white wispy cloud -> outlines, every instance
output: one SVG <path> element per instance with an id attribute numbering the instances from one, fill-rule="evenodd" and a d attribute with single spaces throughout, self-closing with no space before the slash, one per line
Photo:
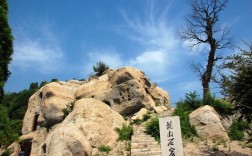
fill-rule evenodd
<path id="1" fill-rule="evenodd" d="M 170 62 L 166 60 L 167 58 L 167 53 L 163 51 L 148 51 L 144 52 L 132 59 L 127 63 L 131 66 L 132 66 L 136 67 L 146 72 L 147 76 L 149 76 L 156 82 L 161 82 L 165 81 L 170 78 L 171 78 L 171 75 L 167 75 L 168 70 L 169 70 L 167 66 L 168 66 Z"/>
<path id="2" fill-rule="evenodd" d="M 129 65 L 133 66 L 145 71 L 148 76 L 156 82 L 163 82 L 175 77 L 177 72 L 174 71 L 174 66 L 179 63 L 179 61 L 184 59 L 180 55 L 185 51 L 181 50 L 185 47 L 178 46 L 183 43 L 176 39 L 176 27 L 171 20 L 169 22 L 167 19 L 167 15 L 169 11 L 170 4 L 166 8 L 162 8 L 160 12 L 158 7 L 157 9 L 153 0 L 151 3 L 149 3 L 146 16 L 141 18 L 136 16 L 130 17 L 126 12 L 121 10 L 121 13 L 125 21 L 126 25 L 123 26 L 122 33 L 126 35 L 130 39 L 138 43 L 141 47 L 142 51 L 137 51 L 138 55 L 134 58 L 132 58 L 128 61 Z"/>
<path id="3" fill-rule="evenodd" d="M 85 74 L 87 75 L 91 73 L 94 65 L 98 62 L 101 61 L 108 65 L 109 65 L 110 68 L 117 68 L 121 66 L 125 65 L 125 63 L 122 58 L 120 54 L 114 50 L 110 49 L 96 49 L 94 50 L 90 50 L 86 55 L 88 62 L 82 66 L 86 67 L 85 68 Z"/>
<path id="4" fill-rule="evenodd" d="M 31 71 L 36 71 L 42 73 L 51 73 L 56 71 L 60 69 L 63 64 L 64 56 L 63 50 L 61 48 L 58 42 L 57 36 L 54 34 L 50 28 L 50 26 L 45 23 L 44 25 L 38 26 L 35 28 L 30 27 L 30 31 L 25 31 L 21 25 L 19 31 L 15 35 L 13 60 L 10 66 L 12 70 Z M 38 36 L 33 35 L 38 33 Z M 29 23 L 25 26 L 28 27 Z"/>

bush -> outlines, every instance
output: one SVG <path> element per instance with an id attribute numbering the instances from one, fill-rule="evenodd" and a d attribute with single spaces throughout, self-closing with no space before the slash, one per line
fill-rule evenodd
<path id="1" fill-rule="evenodd" d="M 233 114 L 234 110 L 234 105 L 226 101 L 221 99 L 217 99 L 213 97 L 209 96 L 208 101 L 208 105 L 212 106 L 218 113 L 223 114 Z"/>
<path id="2" fill-rule="evenodd" d="M 156 139 L 159 143 L 160 141 L 160 135 L 159 124 L 159 120 L 156 116 L 155 118 L 153 118 L 147 123 L 146 124 L 146 128 L 145 126 L 146 131 L 145 132 L 155 138 L 155 141 Z"/>
<path id="3" fill-rule="evenodd" d="M 93 70 L 94 70 L 96 76 L 101 76 L 105 70 L 106 71 L 108 68 L 109 70 L 109 66 L 104 63 L 100 61 L 97 63 L 95 63 L 97 64 L 93 66 Z"/>
<path id="4" fill-rule="evenodd" d="M 111 152 L 111 148 L 108 146 L 102 146 L 98 148 L 100 150 L 98 151 L 109 153 L 110 150 Z"/>
<path id="5" fill-rule="evenodd" d="M 238 121 L 234 121 L 229 129 L 229 130 L 228 134 L 231 140 L 243 140 L 244 136 L 244 130 L 248 128 L 249 128 L 247 123 L 243 122 L 245 121 L 240 121 L 236 120 Z"/>
<path id="6" fill-rule="evenodd" d="M 180 117 L 181 131 L 183 137 L 186 138 L 190 138 L 197 135 L 196 129 L 190 125 L 189 120 L 189 114 L 194 110 L 202 106 L 202 101 L 199 97 L 195 91 L 193 92 L 187 93 L 185 96 L 185 100 L 182 100 L 176 103 L 177 108 L 175 110 L 173 116 L 178 116 Z"/>
<path id="7" fill-rule="evenodd" d="M 196 136 L 197 136 L 197 132 L 195 128 L 196 127 L 192 127 L 189 122 L 189 114 L 193 111 L 191 110 L 186 110 L 182 108 L 184 107 L 179 107 L 181 108 L 177 108 L 174 113 L 173 116 L 179 116 L 180 118 L 181 132 L 183 137 L 186 138 L 190 138 Z M 178 104 L 183 105 L 183 103 L 181 102 Z"/>
<path id="8" fill-rule="evenodd" d="M 130 126 L 122 125 L 124 126 L 120 129 L 121 128 L 117 128 L 115 129 L 119 135 L 119 140 L 131 140 L 131 136 L 133 135 L 133 127 L 129 125 Z"/>
<path id="9" fill-rule="evenodd" d="M 180 118 L 181 129 L 182 135 L 185 138 L 190 138 L 197 135 L 196 129 L 194 127 L 190 126 L 189 119 L 189 114 L 196 109 L 202 106 L 207 104 L 213 107 L 218 112 L 222 114 L 232 114 L 234 109 L 234 106 L 228 102 L 220 99 L 216 99 L 213 97 L 212 97 L 209 95 L 205 100 L 206 103 L 203 103 L 203 102 L 199 97 L 195 91 L 193 92 L 188 93 L 185 95 L 185 99 L 180 101 L 176 103 L 176 107 L 177 106 L 174 112 L 173 116 L 179 116 Z"/>
<path id="10" fill-rule="evenodd" d="M 65 106 L 67 107 L 62 109 L 63 115 L 64 120 L 68 115 L 69 114 L 72 112 L 75 102 L 70 102 L 72 103 L 69 103 Z"/>

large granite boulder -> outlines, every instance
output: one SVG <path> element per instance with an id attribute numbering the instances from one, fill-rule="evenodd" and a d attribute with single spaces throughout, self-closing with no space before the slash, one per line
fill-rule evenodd
<path id="1" fill-rule="evenodd" d="M 161 105 L 164 105 L 169 108 L 171 107 L 170 99 L 167 93 L 163 90 L 150 82 L 143 72 L 131 67 L 124 67 L 116 70 L 109 70 L 99 77 L 90 79 L 89 81 L 78 88 L 76 92 L 76 99 L 87 98 L 94 98 L 104 102 L 108 105 L 114 110 L 124 115 L 129 115 L 133 114 L 137 112 L 142 108 L 152 109 L 156 106 L 156 102 Z"/>
<path id="2" fill-rule="evenodd" d="M 97 151 L 97 147 L 104 145 L 113 146 L 116 142 L 118 135 L 113 129 L 123 125 L 124 121 L 121 115 L 132 115 L 143 108 L 147 110 L 153 110 L 158 106 L 170 109 L 171 105 L 169 95 L 163 90 L 150 82 L 143 72 L 131 67 L 125 67 L 114 70 L 110 69 L 104 72 L 102 76 L 98 77 L 94 76 L 85 81 L 70 80 L 66 82 L 60 81 L 47 84 L 30 97 L 27 110 L 23 121 L 22 134 L 21 139 L 31 145 L 31 155 L 90 155 L 93 151 Z M 75 103 L 74 110 L 65 118 L 63 111 L 68 105 Z"/>
<path id="3" fill-rule="evenodd" d="M 32 151 L 32 155 L 51 155 L 55 156 L 70 155 L 91 156 L 93 150 L 97 150 L 100 146 L 108 146 L 113 147 L 116 143 L 119 135 L 115 132 L 115 128 L 120 128 L 126 122 L 121 115 L 111 109 L 105 104 L 95 99 L 91 98 L 87 98 L 76 101 L 73 110 L 67 117 L 63 122 L 55 126 L 49 133 L 46 138 L 44 142 L 41 143 L 38 150 L 36 150 L 36 153 Z"/>
<path id="4" fill-rule="evenodd" d="M 28 104 L 28 108 L 27 110 L 23 121 L 22 134 L 26 134 L 35 130 L 37 125 L 43 127 L 50 127 L 54 125 L 63 121 L 63 114 L 62 109 L 66 107 L 67 104 L 73 102 L 75 99 L 75 91 L 78 86 L 80 86 L 81 82 L 77 81 L 71 81 L 67 82 L 53 82 L 49 84 L 48 84 L 43 87 L 33 95 L 30 98 Z"/>
<path id="5" fill-rule="evenodd" d="M 221 118 L 219 114 L 214 110 L 214 108 L 208 105 L 206 105 L 204 106 L 199 108 L 192 112 L 189 116 L 190 125 L 195 127 L 199 136 L 205 138 L 213 140 L 229 140 L 229 138 L 226 131 L 222 125 L 221 122 Z"/>

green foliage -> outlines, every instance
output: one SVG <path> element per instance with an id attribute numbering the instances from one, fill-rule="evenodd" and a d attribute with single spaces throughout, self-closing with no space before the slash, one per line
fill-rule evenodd
<path id="1" fill-rule="evenodd" d="M 241 121 L 235 120 L 237 121 L 234 121 L 229 129 L 229 130 L 228 134 L 231 140 L 243 140 L 244 136 L 244 130 L 248 128 L 248 124 L 246 122 L 242 121 Z"/>
<path id="2" fill-rule="evenodd" d="M 156 117 L 153 118 L 152 117 L 150 121 L 146 123 L 146 128 L 145 126 L 146 131 L 145 132 L 155 138 L 155 141 L 156 139 L 159 143 L 160 141 L 160 136 L 159 123 L 159 119 Z"/>
<path id="3" fill-rule="evenodd" d="M 12 58 L 11 57 L 13 53 L 13 37 L 11 34 L 11 29 L 8 23 L 8 5 L 7 0 L 1 0 L 0 3 L 0 101 L 3 97 L 4 93 L 4 85 L 8 78 L 10 74 L 10 72 L 8 68 L 8 64 L 9 64 Z"/>
<path id="4" fill-rule="evenodd" d="M 116 131 L 119 135 L 119 140 L 131 140 L 131 136 L 133 135 L 133 127 L 129 125 L 128 126 L 126 125 L 122 125 L 124 126 L 120 129 L 121 128 L 117 128 L 115 129 Z"/>
<path id="5" fill-rule="evenodd" d="M 203 105 L 202 102 L 202 101 L 199 97 L 199 96 L 195 90 L 194 92 L 192 92 L 186 93 L 185 97 L 184 104 L 187 105 L 188 108 L 194 110 L 198 108 Z"/>
<path id="6" fill-rule="evenodd" d="M 5 94 L 4 99 L 3 97 L 2 104 L 7 107 L 8 107 L 8 115 L 10 119 L 16 119 L 23 120 L 25 112 L 26 112 L 27 108 L 28 101 L 31 96 L 38 90 L 36 89 L 30 89 L 28 90 L 23 90 L 18 93 L 9 93 Z"/>
<path id="7" fill-rule="evenodd" d="M 190 138 L 197 135 L 196 129 L 194 127 L 190 126 L 189 119 L 189 114 L 194 110 L 201 106 L 202 106 L 202 102 L 196 92 L 190 92 L 185 95 L 185 100 L 182 100 L 176 103 L 176 107 L 177 106 L 174 112 L 173 116 L 178 116 L 180 117 L 181 131 L 183 137 L 186 138 Z"/>
<path id="8" fill-rule="evenodd" d="M 177 107 L 173 115 L 174 116 L 178 116 L 180 117 L 181 131 L 183 137 L 186 138 L 190 138 L 198 135 L 197 134 L 197 133 L 195 128 L 190 125 L 189 120 L 189 114 L 193 111 L 189 109 L 185 109 L 184 110 L 183 105 L 187 105 L 187 104 L 182 102 L 178 102 L 177 105 L 178 106 L 179 104 L 179 107 Z"/>
<path id="9" fill-rule="evenodd" d="M 52 82 L 58 82 L 58 79 L 55 79 L 55 78 L 50 81 Z"/>
<path id="10" fill-rule="evenodd" d="M 69 103 L 65 106 L 67 107 L 62 109 L 63 115 L 64 120 L 68 115 L 69 114 L 71 113 L 74 107 L 75 102 L 70 102 L 72 103 Z"/>
<path id="11" fill-rule="evenodd" d="M 7 146 L 11 144 L 13 142 L 19 138 L 16 127 L 20 126 L 21 124 L 20 125 L 19 121 L 11 121 L 8 116 L 7 112 L 7 108 L 1 105 L 0 106 L 0 144 L 3 145 Z"/>
<path id="12" fill-rule="evenodd" d="M 108 68 L 109 70 L 109 66 L 104 63 L 100 61 L 97 63 L 95 63 L 97 64 L 93 66 L 93 70 L 94 70 L 96 76 L 101 76 L 105 70 L 106 71 Z"/>
<path id="13" fill-rule="evenodd" d="M 111 148 L 108 146 L 101 146 L 97 149 L 99 149 L 99 151 L 109 153 L 110 150 L 111 152 Z"/>
<path id="14" fill-rule="evenodd" d="M 9 149 L 5 149 L 7 150 L 3 153 L 2 154 L 1 156 L 10 156 L 11 154 Z"/>
<path id="15" fill-rule="evenodd" d="M 40 83 L 40 87 L 38 88 L 40 88 L 46 85 L 47 84 L 49 83 L 47 81 L 43 81 Z"/>
<path id="16" fill-rule="evenodd" d="M 212 101 L 210 105 L 210 106 L 214 107 L 217 112 L 221 114 L 233 114 L 234 110 L 234 105 L 233 105 L 230 103 L 224 100 L 220 99 L 212 99 Z"/>
<path id="17" fill-rule="evenodd" d="M 39 82 L 32 82 L 30 85 L 29 89 L 38 89 L 39 88 L 38 83 Z"/>
<path id="18" fill-rule="evenodd" d="M 223 94 L 224 94 L 230 97 L 232 102 L 235 104 L 235 109 L 241 113 L 241 115 L 247 119 L 247 121 L 251 122 L 252 118 L 252 89 L 251 91 L 252 85 L 252 44 L 247 44 L 250 50 L 246 50 L 240 49 L 241 52 L 232 56 L 227 57 L 222 68 L 232 72 L 228 73 L 230 74 L 221 75 L 222 77 L 220 83 L 223 89 Z"/>

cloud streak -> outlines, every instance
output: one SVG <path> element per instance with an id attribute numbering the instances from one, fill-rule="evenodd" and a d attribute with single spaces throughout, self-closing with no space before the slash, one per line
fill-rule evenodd
<path id="1" fill-rule="evenodd" d="M 26 71 L 36 71 L 40 73 L 52 73 L 62 68 L 62 66 L 64 58 L 64 54 L 58 42 L 57 36 L 53 33 L 52 32 L 48 24 L 44 23 L 45 24 L 39 27 L 36 27 L 36 29 L 31 28 L 31 30 L 30 31 L 26 31 L 21 26 L 18 33 L 18 34 L 15 35 L 14 48 L 13 60 L 10 66 L 12 70 L 19 70 L 23 72 Z M 38 33 L 39 35 L 35 37 L 30 34 L 34 34 L 34 31 Z"/>
<path id="2" fill-rule="evenodd" d="M 172 78 L 176 77 L 175 67 L 183 58 L 182 54 L 183 54 L 184 49 L 183 45 L 182 47 L 178 46 L 183 43 L 176 39 L 176 30 L 175 26 L 168 23 L 167 20 L 167 14 L 169 13 L 169 9 L 170 5 L 165 8 L 164 7 L 160 13 L 158 10 L 160 8 L 156 8 L 155 3 L 149 3 L 148 8 L 148 13 L 144 18 L 134 17 L 130 17 L 125 11 L 121 11 L 122 16 L 125 21 L 125 24 L 122 33 L 126 35 L 126 37 L 133 41 L 137 42 L 141 47 L 142 50 L 136 52 L 138 55 L 128 60 L 128 64 L 135 67 L 145 71 L 148 76 L 156 82 L 164 82 Z"/>

